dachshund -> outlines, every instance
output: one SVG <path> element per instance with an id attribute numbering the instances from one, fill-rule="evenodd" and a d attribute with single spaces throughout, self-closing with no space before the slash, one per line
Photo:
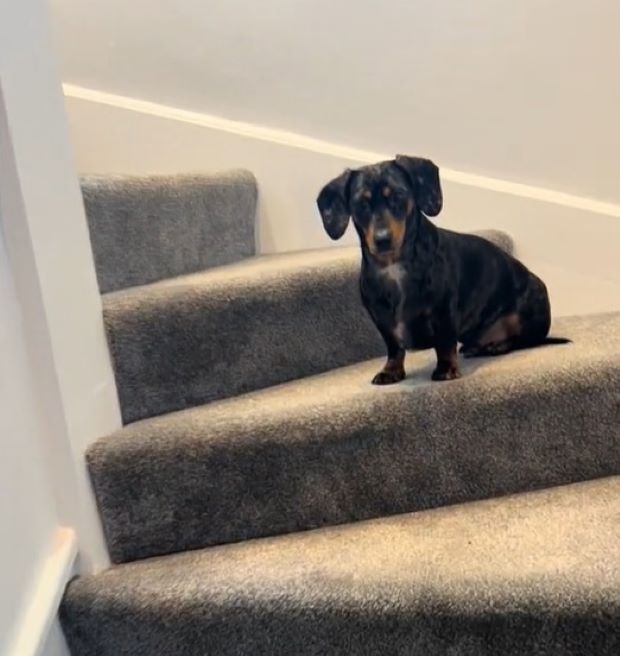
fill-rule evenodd
<path id="1" fill-rule="evenodd" d="M 438 167 L 428 159 L 398 155 L 395 159 L 346 171 L 323 187 L 316 200 L 326 233 L 334 240 L 342 238 L 351 217 L 360 239 L 362 254 L 360 289 L 363 304 L 382 337 L 387 349 L 387 363 L 371 382 L 378 385 L 397 383 L 405 378 L 404 362 L 406 350 L 435 349 L 437 361 L 431 379 L 438 381 L 454 380 L 460 376 L 457 345 L 464 357 L 500 355 L 518 349 L 553 343 L 568 343 L 568 339 L 548 337 L 551 321 L 550 301 L 545 283 L 514 257 L 483 238 L 438 228 L 427 217 L 436 217 L 442 209 L 443 200 Z"/>

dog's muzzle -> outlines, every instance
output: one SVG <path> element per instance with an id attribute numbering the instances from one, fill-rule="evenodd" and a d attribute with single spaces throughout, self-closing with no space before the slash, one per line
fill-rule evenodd
<path id="1" fill-rule="evenodd" d="M 375 247 L 378 253 L 386 253 L 392 250 L 392 236 L 390 230 L 386 228 L 382 228 L 375 231 L 374 236 Z"/>

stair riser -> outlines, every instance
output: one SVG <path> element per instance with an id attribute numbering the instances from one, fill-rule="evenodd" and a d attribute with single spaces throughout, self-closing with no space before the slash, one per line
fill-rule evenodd
<path id="1" fill-rule="evenodd" d="M 141 303 L 139 311 L 117 297 L 104 299 L 104 312 L 125 423 L 198 405 L 318 373 L 382 354 L 385 347 L 361 305 L 358 279 L 359 262 L 347 267 L 309 273 L 284 283 L 278 278 L 240 285 L 236 288 L 196 290 L 185 295 L 154 299 L 151 304 Z"/>
<path id="2" fill-rule="evenodd" d="M 561 371 L 545 375 L 543 383 L 525 388 L 495 387 L 492 378 L 482 378 L 479 385 L 468 385 L 466 380 L 451 385 L 448 393 L 444 384 L 422 386 L 413 398 L 407 387 L 377 395 L 354 397 L 346 407 L 313 408 L 277 421 L 250 422 L 246 428 L 188 423 L 156 441 L 125 445 L 121 451 L 92 449 L 89 455 L 90 471 L 99 502 L 113 560 L 119 562 L 188 549 L 422 509 L 600 477 L 620 472 L 620 407 L 608 390 L 620 387 L 620 370 L 600 361 L 574 367 L 571 378 Z"/>
<path id="3" fill-rule="evenodd" d="M 82 190 L 100 289 L 103 293 L 152 282 L 208 268 L 235 262 L 255 254 L 255 220 L 257 197 L 256 181 L 250 173 L 242 170 L 222 174 L 137 177 L 128 176 L 106 177 L 89 176 L 82 179 Z"/>
<path id="4" fill-rule="evenodd" d="M 97 609 L 97 632 L 111 637 L 108 641 L 86 639 L 75 625 L 69 626 L 68 637 L 73 653 L 80 656 L 117 656 L 121 653 L 131 656 L 239 656 L 247 654 L 270 656 L 322 656 L 347 654 L 374 656 L 381 654 L 415 654 L 473 656 L 538 656 L 545 654 L 615 656 L 620 652 L 620 610 L 596 609 L 569 617 L 532 612 L 502 613 L 490 611 L 480 616 L 457 616 L 448 610 L 434 614 L 381 613 L 381 600 L 375 600 L 365 613 L 331 612 L 323 605 L 289 613 L 284 609 L 230 607 L 227 612 L 207 607 L 183 609 L 182 627 L 173 632 L 159 619 L 148 621 L 133 617 L 129 619 L 120 607 Z M 133 645 L 127 652 L 124 645 Z"/>

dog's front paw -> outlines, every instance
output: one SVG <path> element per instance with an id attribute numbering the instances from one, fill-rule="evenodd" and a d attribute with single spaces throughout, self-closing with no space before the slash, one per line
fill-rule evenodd
<path id="1" fill-rule="evenodd" d="M 432 374 L 432 381 L 445 381 L 454 380 L 460 378 L 461 374 L 457 366 L 451 365 L 447 366 L 440 364 L 435 369 Z"/>
<path id="2" fill-rule="evenodd" d="M 401 381 L 405 378 L 405 373 L 404 369 L 384 369 L 377 374 L 372 380 L 372 384 L 377 385 L 388 385 L 397 383 Z"/>

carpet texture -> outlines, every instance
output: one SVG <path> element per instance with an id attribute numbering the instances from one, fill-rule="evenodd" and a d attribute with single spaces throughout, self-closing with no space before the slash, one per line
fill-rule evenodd
<path id="1" fill-rule="evenodd" d="M 86 656 L 254 656 L 397 655 L 506 656 L 575 655 L 618 656 L 620 648 L 620 477 L 566 487 L 272 539 L 266 539 L 123 565 L 70 584 L 60 614 L 73 655 Z"/>
<path id="2" fill-rule="evenodd" d="M 93 445 L 86 454 L 112 558 L 117 562 L 210 545 L 352 521 L 527 490 L 620 473 L 620 313 L 558 320 L 553 332 L 574 339 L 574 344 L 542 347 L 492 359 L 464 361 L 462 379 L 448 383 L 431 383 L 432 351 L 410 355 L 407 362 L 409 379 L 392 387 L 374 387 L 369 382 L 384 361 L 369 362 L 218 403 L 133 424 Z"/>
<path id="3" fill-rule="evenodd" d="M 132 176 L 82 177 L 82 190 L 89 226 L 99 285 L 102 293 L 147 283 L 241 260 L 255 254 L 255 218 L 257 198 L 256 182 L 252 174 L 243 170 L 213 175 L 187 175 L 136 177 Z"/>
<path id="4" fill-rule="evenodd" d="M 383 363 L 384 346 L 358 298 L 359 248 L 254 258 L 255 179 L 239 171 L 209 176 L 83 178 L 83 190 L 125 428 L 89 447 L 87 461 L 113 563 L 122 563 L 69 583 L 59 613 L 72 656 L 405 656 L 618 656 L 620 645 L 620 313 L 558 320 L 552 333 L 573 339 L 572 344 L 548 346 L 493 359 L 466 361 L 462 380 L 432 384 L 433 352 L 411 354 L 407 360 L 408 379 L 392 387 L 374 387 L 369 382 Z M 512 240 L 501 232 L 479 233 L 512 253 Z"/>
<path id="5" fill-rule="evenodd" d="M 322 372 L 384 354 L 385 346 L 362 306 L 358 285 L 360 258 L 358 247 L 256 258 L 233 266 L 220 268 L 106 295 L 104 299 L 104 315 L 112 354 L 124 423 L 205 403 Z M 512 249 L 511 241 L 503 232 L 478 232 L 507 249 Z"/>

